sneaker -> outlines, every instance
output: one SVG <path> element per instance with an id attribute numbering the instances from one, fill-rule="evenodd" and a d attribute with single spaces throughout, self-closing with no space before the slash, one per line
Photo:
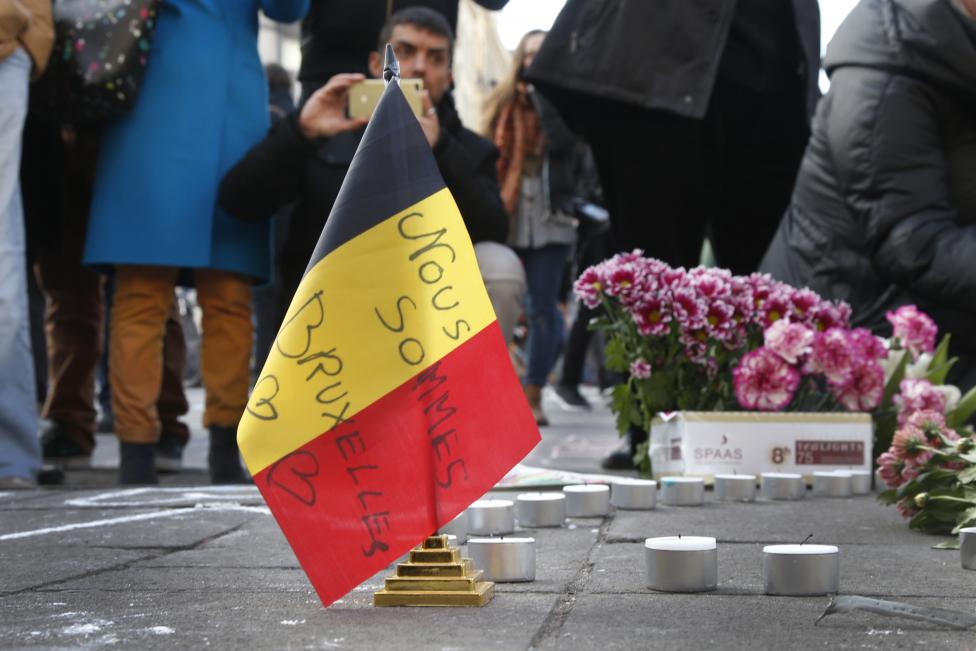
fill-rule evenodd
<path id="1" fill-rule="evenodd" d="M 42 454 L 44 462 L 54 465 L 62 469 L 83 469 L 91 467 L 91 452 L 87 451 L 74 441 L 59 423 L 52 421 L 41 433 Z"/>
<path id="2" fill-rule="evenodd" d="M 633 453 L 628 442 L 627 444 L 609 454 L 608 456 L 601 460 L 601 468 L 608 470 L 632 470 L 636 469 L 633 459 Z"/>
<path id="3" fill-rule="evenodd" d="M 556 400 L 563 409 L 570 411 L 587 411 L 591 409 L 591 405 L 580 392 L 577 386 L 571 385 L 557 384 L 554 388 L 554 392 Z"/>
<path id="4" fill-rule="evenodd" d="M 161 473 L 176 473 L 182 471 L 182 457 L 184 446 L 177 436 L 164 430 L 161 433 L 160 438 L 156 446 L 155 465 L 157 471 Z"/>
<path id="5" fill-rule="evenodd" d="M 37 484 L 35 481 L 19 476 L 6 476 L 4 477 L 0 477 L 0 489 L 13 489 L 17 490 L 37 488 Z"/>

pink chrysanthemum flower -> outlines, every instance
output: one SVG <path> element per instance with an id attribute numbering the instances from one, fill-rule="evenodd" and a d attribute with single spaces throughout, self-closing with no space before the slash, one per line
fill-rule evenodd
<path id="1" fill-rule="evenodd" d="M 914 360 L 923 352 L 932 352 L 935 347 L 935 343 L 938 330 L 934 321 L 927 315 L 919 310 L 913 304 L 900 307 L 894 311 L 887 312 L 886 317 L 893 327 L 893 336 L 899 339 L 904 347 L 911 352 Z"/>
<path id="2" fill-rule="evenodd" d="M 646 379 L 650 377 L 652 372 L 651 366 L 647 361 L 642 358 L 638 358 L 632 362 L 629 367 L 630 373 L 634 378 L 641 379 Z"/>
<path id="3" fill-rule="evenodd" d="M 787 319 L 780 319 L 764 331 L 765 346 L 770 349 L 792 365 L 798 364 L 811 350 L 814 334 L 808 327 L 798 323 L 792 323 Z"/>
<path id="4" fill-rule="evenodd" d="M 766 411 L 777 411 L 786 407 L 793 398 L 800 381 L 800 373 L 784 361 L 779 355 L 767 348 L 760 348 L 743 356 L 738 365 L 733 370 L 733 386 L 739 404 L 745 408 Z"/>
<path id="5" fill-rule="evenodd" d="M 785 291 L 775 291 L 766 298 L 761 309 L 760 316 L 760 324 L 765 328 L 767 328 L 780 319 L 787 318 L 792 311 L 792 307 L 789 293 Z"/>
<path id="6" fill-rule="evenodd" d="M 574 284 L 574 291 L 579 298 L 587 307 L 592 309 L 599 306 L 604 287 L 603 280 L 599 272 L 597 267 L 588 267 L 579 277 Z"/>
<path id="7" fill-rule="evenodd" d="M 643 336 L 665 336 L 670 330 L 670 325 L 672 318 L 668 305 L 657 296 L 645 296 L 630 308 L 631 316 L 636 324 L 638 332 Z"/>
<path id="8" fill-rule="evenodd" d="M 900 458 L 890 450 L 878 456 L 877 462 L 879 469 L 879 474 L 881 478 L 889 488 L 894 488 L 902 485 L 905 481 L 901 474 L 904 464 L 904 460 Z"/>
<path id="9" fill-rule="evenodd" d="M 932 458 L 933 454 L 931 450 L 924 449 L 929 443 L 923 431 L 917 428 L 905 426 L 898 430 L 895 434 L 891 446 L 897 455 L 905 461 L 907 465 L 917 466 L 925 464 Z"/>
<path id="10" fill-rule="evenodd" d="M 822 303 L 822 299 L 818 294 L 808 288 L 805 288 L 794 291 L 790 297 L 790 301 L 792 306 L 792 316 L 796 321 L 805 322 L 813 310 Z"/>
<path id="11" fill-rule="evenodd" d="M 830 383 L 830 387 L 833 394 L 842 405 L 849 411 L 871 411 L 880 404 L 884 391 L 885 384 L 883 367 L 879 363 L 863 359 L 851 366 L 850 372 L 842 383 Z"/>

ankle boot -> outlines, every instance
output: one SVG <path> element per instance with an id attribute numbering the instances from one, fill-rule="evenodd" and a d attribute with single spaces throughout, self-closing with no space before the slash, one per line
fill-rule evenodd
<path id="1" fill-rule="evenodd" d="M 539 385 L 525 385 L 524 389 L 526 397 L 532 412 L 535 421 L 538 426 L 545 426 L 549 424 L 548 420 L 542 409 L 541 401 L 542 389 Z"/>
<path id="2" fill-rule="evenodd" d="M 209 430 L 210 436 L 210 444 L 208 456 L 211 484 L 245 484 L 250 482 L 241 465 L 237 440 L 236 427 L 218 426 L 211 426 Z"/>
<path id="3" fill-rule="evenodd" d="M 159 483 L 155 467 L 155 443 L 129 443 L 120 441 L 119 485 L 154 485 Z"/>

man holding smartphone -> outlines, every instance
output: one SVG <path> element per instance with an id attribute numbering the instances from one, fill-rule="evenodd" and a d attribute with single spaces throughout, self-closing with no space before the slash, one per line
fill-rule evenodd
<path id="1" fill-rule="evenodd" d="M 485 284 L 506 340 L 510 340 L 520 312 L 525 283 L 521 262 L 505 244 L 508 232 L 508 218 L 500 197 L 495 170 L 498 153 L 494 145 L 462 126 L 450 94 L 453 35 L 447 21 L 437 12 L 421 7 L 411 7 L 392 14 L 380 31 L 376 51 L 369 55 L 368 67 L 373 77 L 381 77 L 385 44 L 391 43 L 399 61 L 402 78 L 421 78 L 424 84 L 419 121 L 445 182 L 454 197 L 473 243 Z M 365 128 L 366 120 L 351 118 L 346 114 L 350 87 L 366 78 L 360 73 L 340 73 L 310 95 L 300 110 L 279 123 L 262 142 L 255 146 L 226 175 L 220 187 L 220 204 L 230 214 L 244 220 L 266 219 L 287 202 L 296 202 L 288 232 L 277 266 L 283 278 L 277 320 L 283 318 L 332 207 Z"/>

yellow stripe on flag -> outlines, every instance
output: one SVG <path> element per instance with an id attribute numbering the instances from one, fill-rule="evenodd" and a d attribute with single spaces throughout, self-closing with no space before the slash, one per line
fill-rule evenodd
<path id="1" fill-rule="evenodd" d="M 251 474 L 256 473 L 353 415 L 440 359 L 495 320 L 466 229 L 450 192 L 445 188 L 338 247 L 319 262 L 303 278 L 250 399 L 238 430 L 239 444 Z"/>

